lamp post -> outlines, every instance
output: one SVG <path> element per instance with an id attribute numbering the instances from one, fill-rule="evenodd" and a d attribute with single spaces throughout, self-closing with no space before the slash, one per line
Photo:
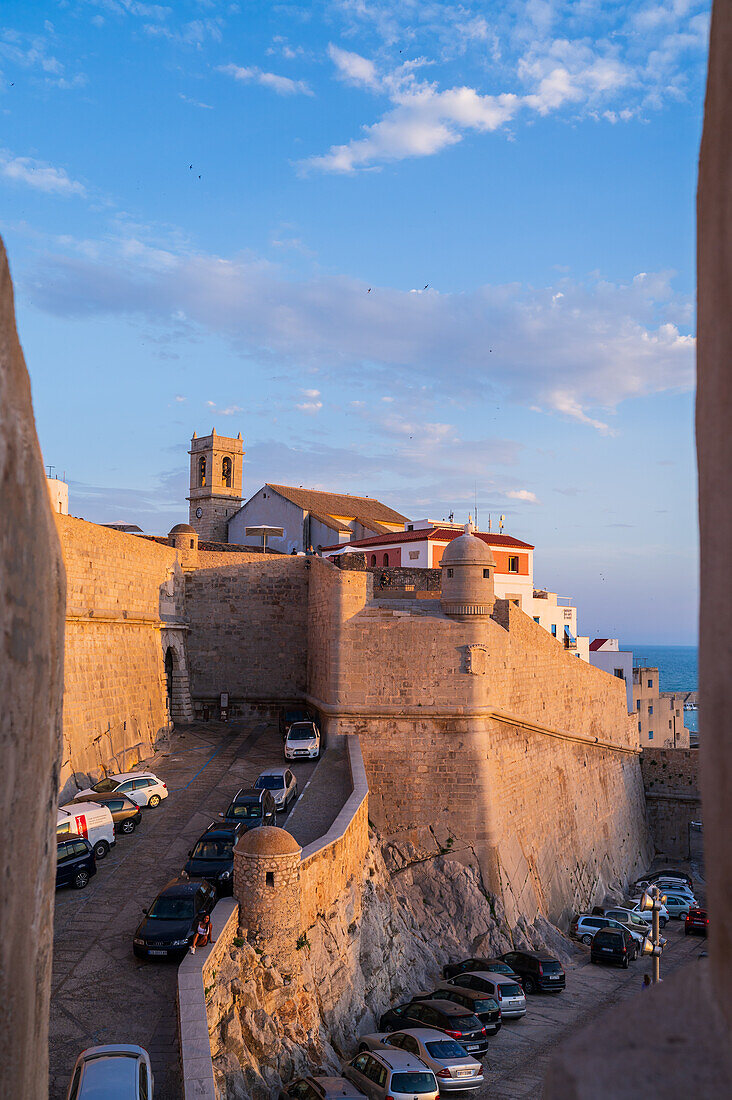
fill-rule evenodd
<path id="1" fill-rule="evenodd" d="M 652 886 L 642 895 L 640 905 L 641 911 L 652 912 L 652 926 L 651 937 L 644 940 L 643 949 L 643 954 L 650 954 L 652 958 L 653 971 L 652 980 L 654 984 L 660 982 L 660 958 L 662 951 L 662 946 L 660 934 L 660 911 L 666 900 L 666 896 L 662 894 L 658 887 Z"/>

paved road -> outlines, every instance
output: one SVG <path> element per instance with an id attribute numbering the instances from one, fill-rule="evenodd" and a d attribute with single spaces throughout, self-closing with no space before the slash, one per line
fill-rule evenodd
<path id="1" fill-rule="evenodd" d="M 143 910 L 165 884 L 179 873 L 194 842 L 240 787 L 251 784 L 263 768 L 283 763 L 281 738 L 276 730 L 254 722 L 227 726 L 210 723 L 173 735 L 170 747 L 156 754 L 146 765 L 167 782 L 171 795 L 155 810 L 143 810 L 143 822 L 132 837 L 120 837 L 116 846 L 98 866 L 98 872 L 84 892 L 65 888 L 56 893 L 53 975 L 50 1026 L 50 1100 L 62 1100 L 77 1055 L 84 1047 L 101 1043 L 136 1042 L 150 1051 L 156 1083 L 156 1100 L 178 1100 L 180 1093 L 175 1002 L 177 967 L 169 963 L 151 963 L 135 959 L 132 953 L 132 937 Z M 293 766 L 301 792 L 315 769 L 315 762 L 298 762 Z M 329 754 L 324 754 L 319 767 L 327 766 Z M 318 816 L 325 811 L 318 798 Z"/>
<path id="2" fill-rule="evenodd" d="M 633 996 L 653 996 L 641 990 L 643 974 L 652 972 L 650 959 L 639 959 L 626 970 L 589 964 L 589 949 L 578 944 L 576 963 L 566 967 L 567 989 L 559 994 L 538 994 L 528 998 L 527 1015 L 521 1021 L 506 1022 L 492 1044 L 484 1065 L 485 1085 L 477 1094 L 478 1100 L 491 1100 L 498 1095 L 503 1100 L 534 1100 L 541 1096 L 542 1083 L 548 1060 L 562 1041 L 615 1005 Z M 668 943 L 661 961 L 661 975 L 668 975 L 706 949 L 706 940 L 695 936 L 685 937 L 683 922 L 671 921 L 664 931 Z"/>

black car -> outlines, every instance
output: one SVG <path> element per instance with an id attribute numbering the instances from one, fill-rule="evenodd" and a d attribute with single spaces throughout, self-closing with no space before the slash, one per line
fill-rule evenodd
<path id="1" fill-rule="evenodd" d="M 363 1094 L 349 1081 L 342 1077 L 311 1076 L 298 1078 L 288 1084 L 280 1091 L 279 1100 L 363 1100 Z"/>
<path id="2" fill-rule="evenodd" d="M 106 806 L 111 812 L 115 834 L 124 834 L 129 836 L 142 821 L 142 809 L 128 797 L 122 794 L 106 793 L 95 793 L 90 795 L 86 795 L 74 800 L 78 802 L 93 802 L 97 804 Z"/>
<path id="3" fill-rule="evenodd" d="M 437 989 L 432 996 L 452 1001 L 473 1013 L 484 1027 L 487 1035 L 496 1035 L 501 1028 L 502 1024 L 500 1007 L 495 998 L 479 991 L 448 984 Z"/>
<path id="4" fill-rule="evenodd" d="M 591 963 L 613 963 L 627 969 L 631 960 L 637 957 L 638 948 L 636 942 L 628 931 L 618 928 L 602 928 L 594 936 L 591 943 L 590 959 Z"/>
<path id="5" fill-rule="evenodd" d="M 233 882 L 234 850 L 239 834 L 244 830 L 241 823 L 234 824 L 212 823 L 196 843 L 193 849 L 188 853 L 189 857 L 183 872 L 191 879 L 205 879 L 215 887 L 218 896 L 231 896 L 233 892 Z"/>
<path id="6" fill-rule="evenodd" d="M 272 826 L 276 825 L 276 806 L 270 790 L 253 788 L 244 788 L 238 792 L 225 812 L 219 815 L 226 823 L 238 825 L 245 831 L 263 825 Z"/>
<path id="7" fill-rule="evenodd" d="M 504 974 L 509 977 L 518 977 L 507 963 L 501 958 L 474 957 L 466 959 L 456 963 L 446 964 L 443 968 L 443 979 L 450 979 L 462 973 L 472 971 L 490 972 Z"/>
<path id="8" fill-rule="evenodd" d="M 291 725 L 296 722 L 307 722 L 312 721 L 312 716 L 305 708 L 299 707 L 285 707 L 281 712 L 279 718 L 279 730 L 281 735 L 284 740 Z"/>
<path id="9" fill-rule="evenodd" d="M 58 837 L 57 842 L 57 856 L 56 887 L 70 885 L 77 889 L 81 889 L 87 886 L 90 879 L 96 872 L 96 861 L 92 847 L 89 841 L 77 835 L 68 833 Z"/>
<path id="10" fill-rule="evenodd" d="M 501 957 L 513 970 L 519 977 L 525 993 L 530 994 L 537 991 L 558 992 L 564 989 L 566 984 L 565 973 L 559 961 L 546 952 L 528 951 L 514 951 L 505 953 Z"/>
<path id="11" fill-rule="evenodd" d="M 411 1026 L 433 1028 L 442 1031 L 459 1042 L 469 1054 L 481 1056 L 487 1052 L 489 1046 L 485 1028 L 475 1014 L 450 1000 L 435 997 L 427 1000 L 417 999 L 389 1010 L 379 1020 L 379 1031 L 388 1031 L 397 1030 Z"/>
<path id="12" fill-rule="evenodd" d="M 191 881 L 178 879 L 169 882 L 155 899 L 134 934 L 133 950 L 136 957 L 181 957 L 186 953 L 195 933 L 196 923 L 202 914 L 211 912 L 216 900 L 215 888 L 205 881 Z"/>

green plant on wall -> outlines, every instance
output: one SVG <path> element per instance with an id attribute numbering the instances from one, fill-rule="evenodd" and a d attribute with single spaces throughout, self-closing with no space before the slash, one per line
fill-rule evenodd
<path id="1" fill-rule="evenodd" d="M 305 948 L 310 948 L 310 944 L 306 933 L 302 933 L 298 938 L 296 942 L 296 949 L 301 950 Z"/>

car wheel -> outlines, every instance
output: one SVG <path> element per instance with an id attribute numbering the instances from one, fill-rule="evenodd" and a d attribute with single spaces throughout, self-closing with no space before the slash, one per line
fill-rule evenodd
<path id="1" fill-rule="evenodd" d="M 109 853 L 109 846 L 107 842 L 103 840 L 100 840 L 94 845 L 93 850 L 96 859 L 102 859 Z"/>
<path id="2" fill-rule="evenodd" d="M 529 977 L 525 977 L 523 985 L 525 994 L 533 994 L 536 990 L 536 986 L 533 978 Z"/>
<path id="3" fill-rule="evenodd" d="M 587 945 L 590 945 L 592 941 L 592 936 L 586 934 L 582 936 L 581 941 L 582 942 Z"/>
<path id="4" fill-rule="evenodd" d="M 127 819 L 122 822 L 120 826 L 120 831 L 124 834 L 132 834 L 135 830 L 135 822 L 131 819 Z"/>
<path id="5" fill-rule="evenodd" d="M 623 969 L 628 969 L 629 965 L 629 961 L 627 955 L 623 960 L 621 965 Z"/>
<path id="6" fill-rule="evenodd" d="M 160 804 L 161 800 L 160 796 L 156 794 L 152 794 L 148 800 L 148 806 L 151 808 L 156 808 Z"/>
<path id="7" fill-rule="evenodd" d="M 662 928 L 662 929 L 666 927 L 667 922 L 667 918 L 663 917 L 662 916 L 659 920 L 660 927 Z"/>
<path id="8" fill-rule="evenodd" d="M 90 877 L 88 871 L 80 870 L 76 875 L 72 881 L 73 888 L 82 889 L 88 885 Z"/>

